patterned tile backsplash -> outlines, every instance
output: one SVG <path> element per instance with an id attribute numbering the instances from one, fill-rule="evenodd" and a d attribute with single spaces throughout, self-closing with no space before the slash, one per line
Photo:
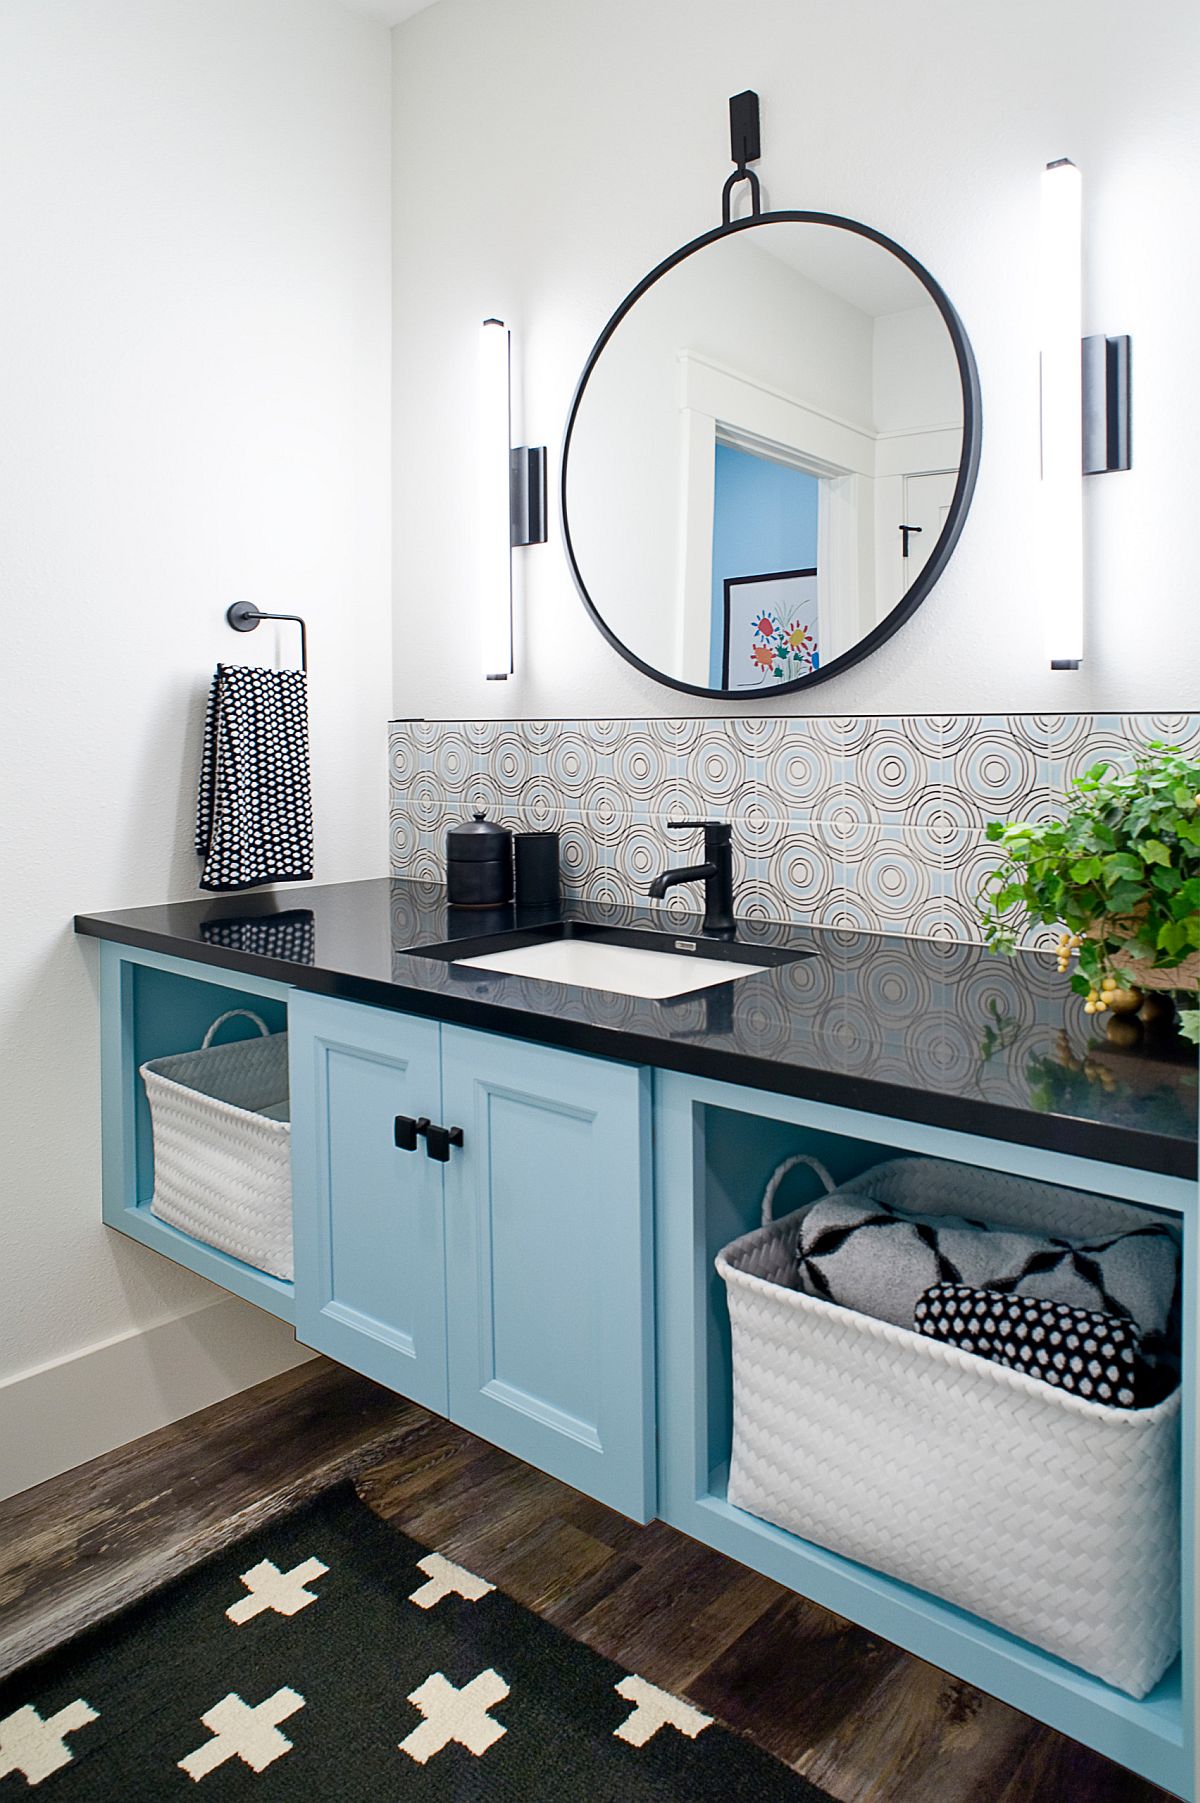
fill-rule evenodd
<path id="1" fill-rule="evenodd" d="M 392 873 L 444 881 L 444 831 L 478 807 L 515 830 L 557 829 L 561 835 L 564 890 L 568 895 L 624 904 L 644 901 L 649 880 L 664 867 L 689 861 L 699 842 L 664 830 L 670 819 L 711 816 L 734 822 L 736 907 L 741 916 L 973 943 L 981 938 L 973 904 L 980 880 L 998 861 L 983 832 L 991 818 L 1041 817 L 1058 808 L 1071 779 L 1102 757 L 1128 765 L 1135 747 L 1154 739 L 1200 750 L 1200 714 L 1066 715 L 1012 714 L 493 721 L 393 722 L 390 728 Z M 699 902 L 695 885 L 672 890 L 662 908 L 668 915 L 689 913 Z"/>

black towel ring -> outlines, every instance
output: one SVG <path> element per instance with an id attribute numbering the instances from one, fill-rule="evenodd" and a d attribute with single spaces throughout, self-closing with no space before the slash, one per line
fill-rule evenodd
<path id="1" fill-rule="evenodd" d="M 307 646 L 305 621 L 298 615 L 263 612 L 247 601 L 239 601 L 230 605 L 225 616 L 230 627 L 239 632 L 254 631 L 262 620 L 281 620 L 297 623 L 300 629 L 301 667 L 303 672 L 307 674 Z"/>

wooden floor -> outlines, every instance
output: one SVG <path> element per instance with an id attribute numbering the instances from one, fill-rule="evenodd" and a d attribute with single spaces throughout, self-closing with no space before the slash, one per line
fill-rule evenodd
<path id="1" fill-rule="evenodd" d="M 340 1476 L 353 1475 L 367 1504 L 409 1534 L 488 1577 L 525 1606 L 658 1685 L 681 1694 L 783 1758 L 842 1803 L 1163 1803 L 1167 1793 L 658 1522 L 642 1528 L 452 1426 L 321 1359 L 0 1504 L 0 1675 L 185 1568 L 200 1555 L 271 1518 Z"/>

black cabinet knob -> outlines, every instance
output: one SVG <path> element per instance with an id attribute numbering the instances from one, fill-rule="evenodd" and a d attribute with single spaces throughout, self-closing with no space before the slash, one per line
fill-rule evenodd
<path id="1" fill-rule="evenodd" d="M 425 1129 L 426 1148 L 428 1157 L 439 1162 L 448 1162 L 451 1146 L 461 1147 L 464 1141 L 463 1130 L 459 1127 L 450 1127 L 427 1125 Z"/>
<path id="2" fill-rule="evenodd" d="M 417 1146 L 417 1138 L 428 1130 L 430 1123 L 428 1117 L 418 1118 L 396 1115 L 394 1127 L 394 1139 L 396 1148 L 407 1151 L 415 1151 Z"/>

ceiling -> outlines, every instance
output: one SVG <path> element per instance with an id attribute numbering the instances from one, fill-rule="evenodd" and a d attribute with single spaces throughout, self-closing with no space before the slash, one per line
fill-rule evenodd
<path id="1" fill-rule="evenodd" d="M 396 25 L 435 2 L 435 0 L 340 0 L 341 4 L 350 10 L 381 20 L 389 25 Z"/>

